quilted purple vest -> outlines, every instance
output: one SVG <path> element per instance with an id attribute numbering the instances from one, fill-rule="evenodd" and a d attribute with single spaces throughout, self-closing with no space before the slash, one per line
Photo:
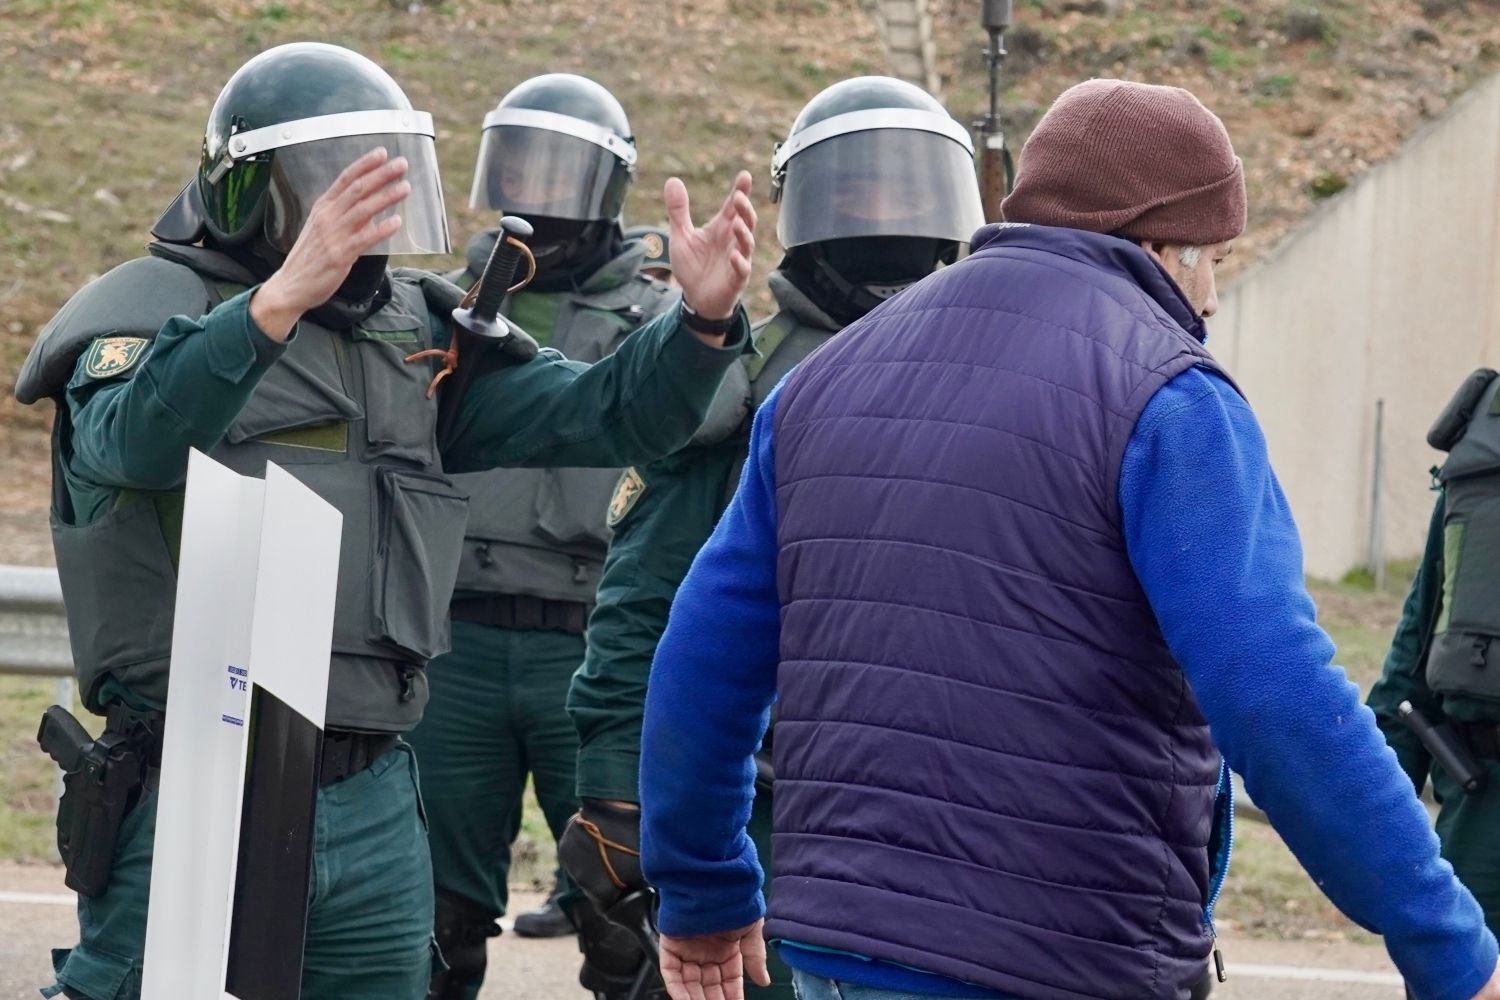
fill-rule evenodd
<path id="1" fill-rule="evenodd" d="M 1196 701 L 1167 647 L 1125 552 L 1117 490 L 1122 455 L 1140 412 L 1157 389 L 1191 365 L 1219 370 L 1201 343 L 1202 325 L 1170 279 L 1141 248 L 1111 237 L 1044 227 L 1002 226 L 980 230 L 972 256 L 915 286 L 833 339 L 800 366 L 782 388 L 774 435 L 782 628 L 776 744 L 774 867 L 769 936 L 903 964 L 1036 1000 L 1149 1000 L 1183 997 L 1208 955 L 1209 840 L 1220 759 Z"/>

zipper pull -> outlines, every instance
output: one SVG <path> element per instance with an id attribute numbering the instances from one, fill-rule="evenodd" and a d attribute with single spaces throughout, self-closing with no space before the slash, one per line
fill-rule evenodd
<path id="1" fill-rule="evenodd" d="M 1221 984 L 1227 982 L 1227 976 L 1225 963 L 1221 952 L 1215 940 L 1215 944 L 1212 953 L 1217 981 Z"/>

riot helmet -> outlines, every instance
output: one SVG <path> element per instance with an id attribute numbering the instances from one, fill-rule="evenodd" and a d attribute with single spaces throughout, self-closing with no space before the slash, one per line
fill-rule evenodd
<path id="1" fill-rule="evenodd" d="M 397 83 L 373 61 L 342 47 L 319 43 L 291 43 L 270 49 L 249 60 L 227 82 L 210 111 L 197 175 L 152 230 L 168 242 L 196 242 L 205 232 L 221 245 L 232 247 L 263 239 L 273 252 L 285 255 L 295 242 L 315 202 L 348 165 L 365 153 L 380 146 L 408 160 L 409 196 L 390 211 L 400 213 L 403 225 L 394 235 L 365 252 L 368 257 L 449 252 L 449 239 L 430 113 L 415 110 Z"/>
<path id="2" fill-rule="evenodd" d="M 531 244 L 540 271 L 555 274 L 588 270 L 604 261 L 620 242 L 619 219 L 634 174 L 637 155 L 628 119 L 616 98 L 597 82 L 575 74 L 555 73 L 532 78 L 514 87 L 485 118 L 469 205 L 524 217 L 536 228 Z"/>
<path id="3" fill-rule="evenodd" d="M 485 118 L 470 204 L 530 219 L 541 217 L 582 221 L 617 221 L 635 170 L 636 151 L 628 119 L 616 98 L 602 85 L 576 74 L 552 73 L 530 79 L 513 88 Z"/>
<path id="4" fill-rule="evenodd" d="M 772 159 L 772 199 L 780 204 L 776 234 L 788 253 L 784 266 L 833 318 L 848 323 L 944 263 L 954 261 L 983 221 L 970 134 L 930 95 L 914 84 L 888 77 L 857 77 L 832 85 L 813 98 L 797 116 L 785 141 L 776 145 Z"/>

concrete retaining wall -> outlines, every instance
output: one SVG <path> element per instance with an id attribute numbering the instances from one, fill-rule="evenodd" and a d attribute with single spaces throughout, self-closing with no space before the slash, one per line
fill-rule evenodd
<path id="1" fill-rule="evenodd" d="M 1500 368 L 1500 75 L 1474 88 L 1446 116 L 1414 137 L 1396 157 L 1373 170 L 1330 203 L 1233 286 L 1210 325 L 1210 347 L 1242 385 L 1266 430 L 1271 456 L 1301 530 L 1309 574 L 1332 579 L 1365 562 L 1368 545 L 1376 400 L 1385 400 L 1384 536 L 1387 558 L 1419 553 L 1432 507 L 1428 471 L 1442 456 L 1425 445 L 1425 432 L 1466 375 L 1481 364 Z"/>

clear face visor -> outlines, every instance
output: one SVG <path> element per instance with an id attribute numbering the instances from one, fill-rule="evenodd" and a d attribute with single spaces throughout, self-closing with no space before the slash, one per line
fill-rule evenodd
<path id="1" fill-rule="evenodd" d="M 620 214 L 631 175 L 630 167 L 606 147 L 576 136 L 530 126 L 502 124 L 484 129 L 469 206 L 482 207 L 525 218 L 539 216 L 580 221 L 615 220 Z"/>
<path id="2" fill-rule="evenodd" d="M 972 154 L 960 143 L 934 132 L 901 128 L 873 128 L 834 136 L 798 151 L 785 162 L 777 234 L 784 249 L 827 240 L 882 236 L 922 237 L 967 242 L 984 221 Z"/>
<path id="3" fill-rule="evenodd" d="M 407 198 L 375 217 L 377 222 L 399 213 L 403 223 L 394 235 L 364 252 L 370 256 L 449 253 L 451 247 L 433 137 L 416 132 L 365 134 L 320 139 L 277 148 L 272 157 L 265 227 L 270 244 L 283 253 L 291 250 L 315 202 L 350 164 L 374 148 L 384 147 L 392 159 L 405 156 L 409 165 L 405 178 L 412 186 Z"/>

